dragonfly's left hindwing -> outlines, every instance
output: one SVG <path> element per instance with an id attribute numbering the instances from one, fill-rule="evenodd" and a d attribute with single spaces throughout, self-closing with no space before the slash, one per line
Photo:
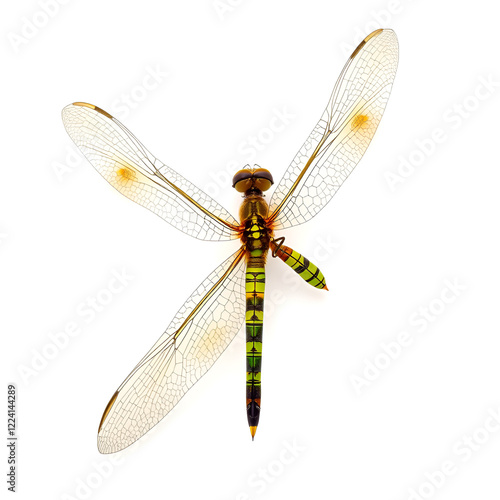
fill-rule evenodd
<path id="1" fill-rule="evenodd" d="M 164 333 L 117 390 L 106 407 L 98 430 L 98 448 L 101 453 L 114 453 L 129 446 L 151 429 L 176 405 L 185 394 L 208 370 L 227 347 L 239 331 L 245 316 L 245 253 L 242 247 L 210 274 L 193 293 L 178 312 Z"/>

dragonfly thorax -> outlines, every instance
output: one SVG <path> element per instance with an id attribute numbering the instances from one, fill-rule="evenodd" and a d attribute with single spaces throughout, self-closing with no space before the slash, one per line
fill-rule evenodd
<path id="1" fill-rule="evenodd" d="M 240 220 L 244 229 L 241 235 L 241 240 L 249 253 L 261 256 L 265 259 L 265 255 L 269 247 L 270 241 L 273 235 L 272 227 L 268 225 L 269 206 L 262 196 L 258 194 L 247 194 L 240 208 Z"/>
<path id="2" fill-rule="evenodd" d="M 254 217 L 258 217 L 264 220 L 268 219 L 269 213 L 269 207 L 266 201 L 263 197 L 261 193 L 254 192 L 250 192 L 245 194 L 245 196 L 240 208 L 239 214 L 241 223 L 244 223 L 248 220 Z"/>

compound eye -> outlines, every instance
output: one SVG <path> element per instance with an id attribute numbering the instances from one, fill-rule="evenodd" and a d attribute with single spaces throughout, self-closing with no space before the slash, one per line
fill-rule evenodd
<path id="1" fill-rule="evenodd" d="M 234 175 L 233 180 L 233 187 L 239 192 L 243 193 L 250 189 L 253 181 L 252 176 L 252 170 L 244 169 L 239 171 Z"/>
<path id="2" fill-rule="evenodd" d="M 253 183 L 251 178 L 247 178 L 236 182 L 233 187 L 239 192 L 241 193 L 245 193 L 247 191 L 252 187 L 252 183 Z"/>
<path id="3" fill-rule="evenodd" d="M 232 186 L 239 192 L 245 192 L 251 185 L 251 181 L 252 171 L 248 170 L 241 170 L 236 173 L 233 178 L 233 182 Z"/>
<path id="4" fill-rule="evenodd" d="M 258 168 L 254 170 L 253 175 L 254 177 L 258 178 L 262 178 L 266 179 L 270 181 L 271 185 L 274 183 L 272 175 L 267 169 L 259 168 Z"/>
<path id="5" fill-rule="evenodd" d="M 254 183 L 255 187 L 261 191 L 263 192 L 268 190 L 271 187 L 272 183 L 271 181 L 265 178 L 262 178 L 258 177 L 260 178 L 255 178 Z"/>
<path id="6" fill-rule="evenodd" d="M 273 183 L 273 178 L 270 172 L 266 169 L 258 168 L 253 171 L 253 176 L 255 180 L 255 186 L 262 191 L 268 190 L 274 182 Z"/>

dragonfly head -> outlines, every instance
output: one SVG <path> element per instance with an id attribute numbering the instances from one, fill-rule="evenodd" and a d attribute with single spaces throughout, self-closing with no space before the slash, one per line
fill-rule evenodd
<path id="1" fill-rule="evenodd" d="M 255 165 L 253 168 L 246 168 L 238 171 L 234 176 L 232 185 L 237 191 L 248 195 L 253 193 L 258 194 L 268 190 L 274 182 L 271 173 L 266 169 L 261 168 Z"/>

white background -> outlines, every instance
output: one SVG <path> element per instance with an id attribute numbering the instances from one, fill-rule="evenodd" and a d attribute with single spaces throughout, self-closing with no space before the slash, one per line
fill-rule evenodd
<path id="1" fill-rule="evenodd" d="M 4 382 L 18 385 L 18 499 L 115 498 L 238 499 L 301 498 L 440 499 L 498 498 L 500 449 L 499 382 L 499 213 L 500 209 L 498 19 L 491 2 L 417 1 L 223 1 L 158 2 L 74 0 L 50 5 L 50 18 L 43 14 L 42 1 L 10 2 L 2 12 L 2 161 L 0 183 L 1 324 Z M 272 170 L 277 181 L 320 116 L 347 56 L 362 38 L 377 27 L 393 27 L 400 41 L 400 65 L 386 113 L 368 153 L 332 202 L 316 219 L 287 233 L 287 243 L 319 265 L 327 278 L 329 294 L 309 287 L 280 262 L 269 262 L 263 363 L 263 409 L 255 443 L 250 440 L 244 405 L 244 343 L 241 334 L 215 366 L 153 432 L 121 454 L 101 456 L 96 449 L 96 431 L 103 409 L 118 385 L 162 332 L 184 300 L 205 276 L 238 247 L 236 243 L 208 243 L 189 238 L 114 191 L 75 150 L 63 127 L 59 111 L 71 101 L 91 101 L 121 119 L 155 155 L 212 194 L 236 215 L 240 199 L 229 183 L 235 170 L 250 162 Z M 114 271 L 134 276 L 90 322 L 81 312 L 89 297 L 102 296 Z M 276 111 L 294 116 L 270 137 L 267 129 Z M 55 348 L 54 340 L 73 321 L 80 332 Z M 248 136 L 265 137 L 254 158 L 248 152 Z M 393 344 L 401 336 L 408 340 L 402 348 Z M 392 360 L 381 345 L 392 346 Z M 156 70 L 157 81 L 146 77 Z"/>

